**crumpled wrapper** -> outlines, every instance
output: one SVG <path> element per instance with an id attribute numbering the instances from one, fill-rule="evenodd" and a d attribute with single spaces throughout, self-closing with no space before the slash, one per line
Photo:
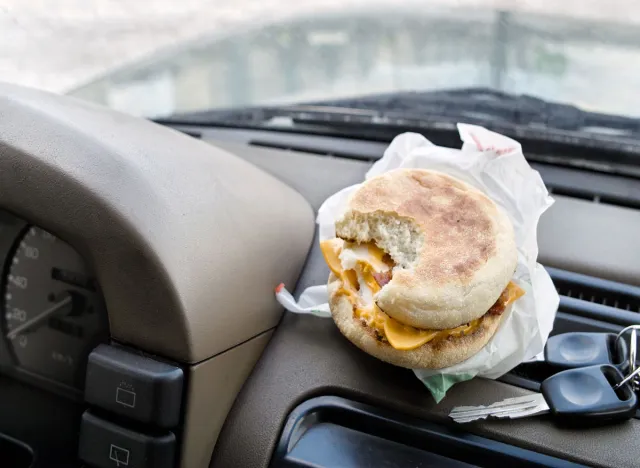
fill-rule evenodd
<path id="1" fill-rule="evenodd" d="M 505 315 L 497 332 L 482 350 L 467 360 L 451 367 L 435 370 L 415 369 L 414 373 L 424 384 L 438 403 L 445 395 L 447 390 L 456 383 L 478 376 L 495 380 L 522 362 L 533 359 L 541 353 L 552 328 L 559 298 L 551 279 L 545 269 L 538 263 L 537 226 L 540 216 L 553 202 L 538 172 L 532 169 L 524 158 L 520 143 L 476 125 L 457 124 L 463 145 L 461 150 L 436 146 L 419 134 L 407 133 L 396 136 L 381 159 L 375 163 L 366 175 L 367 179 L 398 168 L 420 168 L 440 171 L 465 181 L 482 191 L 507 213 L 513 224 L 518 252 L 518 262 L 513 280 L 527 292 L 505 311 Z M 312 314 L 324 317 L 331 317 L 328 304 L 327 285 L 308 287 L 297 301 L 280 285 L 276 295 L 280 303 L 291 312 Z M 359 184 L 345 188 L 328 198 L 320 208 L 317 218 L 320 240 L 335 238 L 335 222 L 345 210 L 349 196 L 358 188 Z"/>

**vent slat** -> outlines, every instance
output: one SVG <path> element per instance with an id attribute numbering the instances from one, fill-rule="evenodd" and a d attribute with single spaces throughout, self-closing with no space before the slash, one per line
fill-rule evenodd
<path id="1" fill-rule="evenodd" d="M 638 319 L 638 312 L 634 311 L 627 311 L 587 301 L 581 301 L 575 298 L 571 298 L 561 295 L 559 309 L 560 311 L 574 315 L 619 325 L 626 326 L 633 323 L 637 323 Z"/>
<path id="2" fill-rule="evenodd" d="M 636 313 L 640 312 L 640 288 L 625 284 L 584 275 L 554 268 L 547 268 L 558 292 L 561 296 L 593 303 L 617 309 Z"/>
<path id="3" fill-rule="evenodd" d="M 578 188 L 572 187 L 547 185 L 547 188 L 550 194 L 563 196 L 599 203 L 635 209 L 640 209 L 640 200 L 629 197 L 624 197 L 606 194 L 604 193 L 595 193 L 583 188 Z"/>

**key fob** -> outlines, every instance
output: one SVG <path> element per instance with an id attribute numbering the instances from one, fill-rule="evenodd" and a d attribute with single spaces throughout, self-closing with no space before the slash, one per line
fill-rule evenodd
<path id="1" fill-rule="evenodd" d="M 552 413 L 566 422 L 589 423 L 597 424 L 632 418 L 635 413 L 637 404 L 637 396 L 628 384 L 621 386 L 618 390 L 614 390 L 613 386 L 622 381 L 625 376 L 613 365 L 599 365 L 562 371 L 546 379 L 541 385 L 541 391 Z"/>
<path id="2" fill-rule="evenodd" d="M 626 373 L 628 366 L 628 348 L 625 339 L 619 339 L 616 345 L 616 335 L 612 333 L 601 333 L 571 332 L 549 337 L 544 351 L 545 361 L 552 367 L 561 370 L 607 364 L 615 366 L 622 372 Z"/>

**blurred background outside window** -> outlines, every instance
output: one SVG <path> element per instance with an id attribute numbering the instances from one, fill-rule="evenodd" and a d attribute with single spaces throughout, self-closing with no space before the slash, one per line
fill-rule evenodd
<path id="1" fill-rule="evenodd" d="M 257 105 L 283 104 L 383 92 L 484 87 L 574 104 L 585 109 L 639 117 L 640 113 L 640 1 L 586 1 L 557 2 L 546 0 L 508 1 L 384 1 L 206 0 L 157 1 L 99 0 L 67 0 L 47 1 L 0 0 L 0 79 L 69 94 L 138 115 L 156 117 L 189 111 Z"/>

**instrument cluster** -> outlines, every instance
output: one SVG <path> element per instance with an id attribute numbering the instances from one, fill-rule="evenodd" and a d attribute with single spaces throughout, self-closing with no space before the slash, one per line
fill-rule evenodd
<path id="1" fill-rule="evenodd" d="M 83 388 L 87 356 L 96 345 L 108 339 L 108 321 L 104 301 L 97 281 L 82 256 L 68 244 L 40 227 L 31 225 L 9 213 L 0 211 L 0 257 L 3 261 L 2 302 L 3 313 L 0 322 L 0 371 L 36 384 L 76 393 Z"/>

